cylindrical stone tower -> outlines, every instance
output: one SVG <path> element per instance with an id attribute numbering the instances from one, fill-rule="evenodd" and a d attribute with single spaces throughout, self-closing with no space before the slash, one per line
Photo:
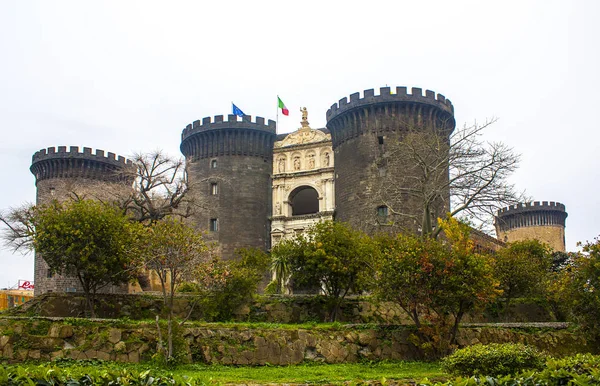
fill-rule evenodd
<path id="1" fill-rule="evenodd" d="M 359 92 L 350 95 L 350 99 L 342 98 L 326 112 L 327 128 L 331 131 L 335 162 L 335 185 L 336 219 L 349 223 L 355 227 L 371 233 L 381 230 L 392 229 L 391 223 L 395 231 L 418 231 L 419 222 L 415 219 L 422 217 L 423 207 L 411 194 L 396 194 L 384 198 L 382 194 L 390 182 L 410 180 L 408 173 L 409 165 L 399 166 L 390 162 L 396 151 L 407 132 L 416 133 L 421 132 L 440 136 L 444 144 L 448 143 L 450 135 L 455 127 L 454 110 L 451 102 L 442 95 L 429 90 L 423 96 L 421 88 L 412 88 L 410 95 L 405 87 L 397 87 L 393 93 L 390 87 L 382 87 L 378 96 L 373 89 L 365 90 L 361 99 Z M 443 216 L 449 208 L 449 192 L 446 188 L 432 206 L 436 211 L 435 215 Z M 442 172 L 447 180 L 447 167 Z"/>
<path id="2" fill-rule="evenodd" d="M 187 126 L 183 131 L 180 149 L 190 163 L 189 178 L 197 209 L 194 215 L 195 224 L 199 229 L 207 231 L 206 240 L 218 242 L 218 248 L 223 258 L 231 260 L 236 249 L 246 247 L 255 247 L 265 251 L 269 246 L 270 234 L 269 218 L 272 204 L 271 191 L 272 160 L 273 146 L 276 136 L 275 121 L 269 120 L 266 124 L 264 118 L 258 116 L 253 123 L 250 116 L 244 116 L 239 122 L 236 115 L 229 115 L 226 122 L 221 114 L 212 119 L 208 117 Z"/>
<path id="3" fill-rule="evenodd" d="M 76 194 L 80 197 L 95 199 L 101 197 L 110 198 L 110 195 L 128 191 L 131 187 L 134 174 L 130 171 L 134 168 L 131 161 L 109 152 L 105 155 L 104 150 L 95 150 L 94 154 L 91 148 L 85 147 L 81 153 L 78 146 L 70 146 L 68 150 L 66 146 L 58 146 L 40 150 L 33 155 L 30 170 L 36 178 L 36 199 L 37 205 L 43 205 L 54 200 L 63 201 Z M 58 275 L 50 275 L 47 265 L 40 255 L 36 254 L 34 261 L 34 273 L 35 287 L 34 292 L 35 296 L 48 292 L 78 292 L 82 291 L 77 278 Z M 127 286 L 121 287 L 104 287 L 101 292 L 127 292 Z"/>
<path id="4" fill-rule="evenodd" d="M 498 239 L 505 242 L 511 242 L 529 239 L 536 239 L 549 245 L 556 251 L 565 252 L 565 221 L 568 215 L 565 209 L 565 205 L 557 202 L 537 202 L 520 204 L 501 209 L 499 210 L 495 219 L 495 226 Z"/>

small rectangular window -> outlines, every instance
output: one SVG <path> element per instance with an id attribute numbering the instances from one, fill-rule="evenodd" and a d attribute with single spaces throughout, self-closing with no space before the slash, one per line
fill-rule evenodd
<path id="1" fill-rule="evenodd" d="M 379 217 L 387 217 L 388 215 L 388 207 L 386 206 L 381 206 L 377 208 L 377 213 Z"/>
<path id="2" fill-rule="evenodd" d="M 211 160 L 211 168 L 217 168 L 217 161 L 218 160 L 215 159 Z"/>
<path id="3" fill-rule="evenodd" d="M 383 145 L 384 143 L 384 137 L 382 136 L 378 136 L 378 141 L 379 145 Z"/>
<path id="4" fill-rule="evenodd" d="M 214 218 L 212 219 L 210 219 L 209 230 L 213 232 L 219 231 L 218 230 L 218 219 Z"/>
<path id="5" fill-rule="evenodd" d="M 218 184 L 216 183 L 211 183 L 210 185 L 210 189 L 211 195 L 217 195 L 218 193 Z"/>

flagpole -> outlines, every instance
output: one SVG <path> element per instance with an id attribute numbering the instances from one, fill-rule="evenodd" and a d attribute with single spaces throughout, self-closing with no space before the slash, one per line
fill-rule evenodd
<path id="1" fill-rule="evenodd" d="M 278 100 L 277 103 L 276 121 L 276 136 L 278 133 L 278 119 L 279 113 L 278 115 L 279 109 L 279 96 L 277 95 Z"/>

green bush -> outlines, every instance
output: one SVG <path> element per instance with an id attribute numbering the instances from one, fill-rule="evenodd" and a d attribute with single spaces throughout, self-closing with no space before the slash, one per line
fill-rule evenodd
<path id="1" fill-rule="evenodd" d="M 124 369 L 110 369 L 99 366 L 95 369 L 78 367 L 68 368 L 63 368 L 43 364 L 38 366 L 25 365 L 5 367 L 0 366 L 0 384 L 9 386 L 26 385 L 114 385 L 165 386 L 169 385 L 178 386 L 188 386 L 200 384 L 194 380 L 186 376 L 158 374 L 154 371 L 148 370 L 143 371 Z"/>
<path id="2" fill-rule="evenodd" d="M 201 292 L 197 283 L 189 282 L 183 282 L 177 287 L 176 291 L 180 293 L 194 293 Z"/>
<path id="3" fill-rule="evenodd" d="M 426 379 L 416 383 L 420 386 L 474 386 L 478 385 L 487 386 L 513 386 L 517 385 L 526 386 L 536 386 L 540 385 L 555 386 L 577 385 L 579 386 L 600 385 L 600 356 L 596 356 L 589 354 L 579 354 L 575 356 L 558 359 L 548 359 L 544 370 L 532 370 L 524 371 L 517 375 L 508 375 L 497 378 L 486 376 L 476 376 L 468 378 L 457 378 L 442 383 L 438 382 L 433 382 Z"/>
<path id="4" fill-rule="evenodd" d="M 207 321 L 230 321 L 234 319 L 237 311 L 245 305 L 249 305 L 256 294 L 260 283 L 267 277 L 270 261 L 270 257 L 262 251 L 255 249 L 240 249 L 236 251 L 237 259 L 232 261 L 215 259 L 210 264 L 205 266 L 202 275 L 204 279 L 203 289 L 198 295 L 199 307 L 203 319 Z"/>
<path id="5" fill-rule="evenodd" d="M 532 347 L 519 344 L 504 344 L 474 345 L 460 349 L 443 359 L 442 364 L 444 370 L 452 374 L 464 376 L 482 375 L 487 376 L 497 376 L 515 374 L 527 369 L 542 369 L 546 358 L 544 354 Z"/>

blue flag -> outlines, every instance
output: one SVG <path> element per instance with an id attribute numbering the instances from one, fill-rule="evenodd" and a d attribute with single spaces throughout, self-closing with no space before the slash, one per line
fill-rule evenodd
<path id="1" fill-rule="evenodd" d="M 245 115 L 241 109 L 239 108 L 232 102 L 232 114 L 236 115 L 240 117 L 243 117 Z"/>

